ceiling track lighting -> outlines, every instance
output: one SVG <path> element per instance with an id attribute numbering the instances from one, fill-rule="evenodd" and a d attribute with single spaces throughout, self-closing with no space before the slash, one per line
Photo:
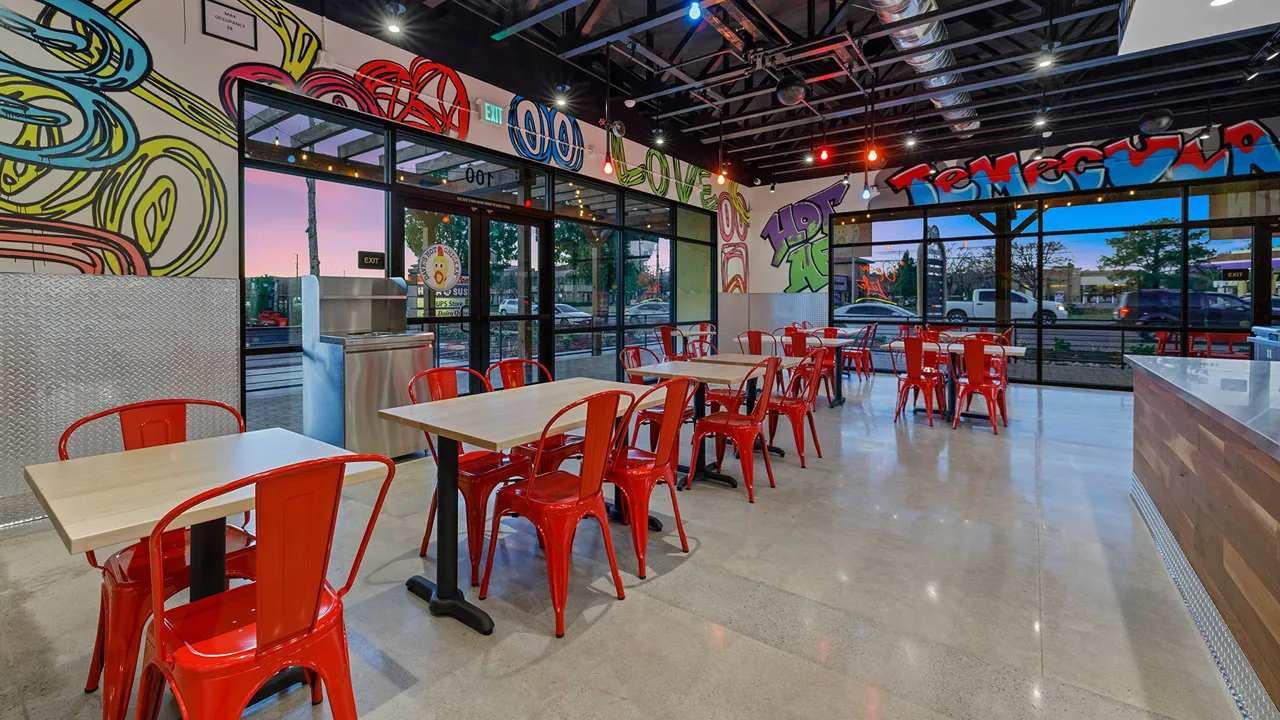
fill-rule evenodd
<path id="1" fill-rule="evenodd" d="M 776 193 L 776 182 L 772 182 L 770 186 L 769 191 L 771 193 Z"/>
<path id="2" fill-rule="evenodd" d="M 405 5 L 399 2 L 388 2 L 385 6 L 387 11 L 390 16 L 385 29 L 390 33 L 397 34 L 403 31 L 399 20 L 406 14 L 407 10 Z"/>

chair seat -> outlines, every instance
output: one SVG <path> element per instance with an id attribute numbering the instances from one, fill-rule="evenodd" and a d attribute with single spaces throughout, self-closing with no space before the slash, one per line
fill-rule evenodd
<path id="1" fill-rule="evenodd" d="M 607 476 L 618 474 L 640 473 L 641 472 L 648 473 L 652 471 L 657 459 L 654 453 L 635 447 L 629 447 L 620 449 L 607 471 Z"/>
<path id="2" fill-rule="evenodd" d="M 581 482 L 580 476 L 566 471 L 557 470 L 538 475 L 535 482 L 528 480 L 522 480 L 503 487 L 499 493 L 522 502 L 530 502 L 552 507 L 568 507 L 580 505 L 582 500 L 580 496 Z"/>
<path id="3" fill-rule="evenodd" d="M 657 407 L 640 411 L 638 418 L 641 422 L 650 421 L 660 423 L 663 416 L 663 408 Z M 694 411 L 692 407 L 686 407 L 682 413 L 682 423 L 692 421 L 694 417 Z"/>
<path id="4" fill-rule="evenodd" d="M 719 427 L 728 428 L 747 428 L 758 424 L 749 415 L 733 414 L 726 411 L 721 411 L 712 413 L 697 421 L 695 428 Z"/>
<path id="5" fill-rule="evenodd" d="M 141 540 L 116 552 L 104 563 L 102 569 L 115 585 L 138 585 L 150 588 L 150 560 L 146 540 Z M 187 570 L 189 566 L 190 529 L 184 528 L 164 533 L 162 537 L 162 559 L 165 576 Z M 226 548 L 228 555 L 240 552 L 252 547 L 255 542 L 254 535 L 239 527 L 230 524 L 226 528 Z"/>
<path id="6" fill-rule="evenodd" d="M 223 667 L 226 660 L 251 660 L 257 651 L 257 588 L 255 584 L 248 584 L 165 611 L 165 626 L 170 631 L 175 664 L 179 666 L 198 666 L 205 664 Z M 317 613 L 317 627 L 322 627 L 326 622 L 341 617 L 341 601 L 326 581 L 321 589 Z"/>
<path id="7" fill-rule="evenodd" d="M 782 408 L 791 408 L 808 409 L 809 405 L 805 398 L 774 395 L 769 399 L 770 410 L 775 407 Z"/>
<path id="8" fill-rule="evenodd" d="M 585 437 L 568 433 L 546 438 L 546 442 L 543 448 L 544 455 L 552 454 L 564 456 L 581 453 L 585 445 Z M 538 449 L 538 442 L 534 441 L 513 448 L 513 452 L 517 457 L 524 456 L 531 462 Z"/>
<path id="9" fill-rule="evenodd" d="M 706 401 L 728 406 L 734 403 L 735 392 L 730 389 L 714 389 L 708 388 L 705 392 Z M 738 399 L 738 404 L 745 404 L 745 395 Z"/>

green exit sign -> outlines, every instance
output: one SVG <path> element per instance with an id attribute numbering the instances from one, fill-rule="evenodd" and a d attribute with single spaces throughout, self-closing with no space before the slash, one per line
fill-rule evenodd
<path id="1" fill-rule="evenodd" d="M 497 124 L 505 124 L 503 107 L 486 102 L 484 104 L 484 116 L 487 121 Z"/>

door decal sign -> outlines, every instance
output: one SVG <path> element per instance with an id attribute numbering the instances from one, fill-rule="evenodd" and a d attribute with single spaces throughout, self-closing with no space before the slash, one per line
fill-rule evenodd
<path id="1" fill-rule="evenodd" d="M 458 283 L 461 277 L 462 263 L 457 251 L 447 245 L 435 244 L 425 247 L 419 259 L 419 266 L 424 284 L 429 288 L 440 293 L 446 293 Z"/>

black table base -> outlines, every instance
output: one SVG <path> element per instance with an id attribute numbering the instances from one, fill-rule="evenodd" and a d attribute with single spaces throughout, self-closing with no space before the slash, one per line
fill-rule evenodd
<path id="1" fill-rule="evenodd" d="M 843 390 L 844 369 L 844 351 L 843 346 L 838 346 L 834 348 L 835 354 L 832 380 L 835 387 L 835 397 L 829 402 L 829 408 L 834 408 L 845 404 L 845 398 Z"/>
<path id="2" fill-rule="evenodd" d="M 681 473 L 685 473 L 685 479 L 677 482 L 677 489 L 681 490 L 690 488 L 693 482 L 707 480 L 722 483 L 732 488 L 738 488 L 738 480 L 715 469 L 715 463 L 707 464 L 706 459 L 706 438 L 702 438 L 696 451 L 697 460 L 691 475 L 689 465 L 681 465 L 676 469 Z M 705 384 L 698 382 L 694 398 L 694 409 L 695 427 L 698 420 L 704 418 L 706 402 L 705 391 Z"/>
<path id="3" fill-rule="evenodd" d="M 437 584 L 422 576 L 413 576 L 406 581 L 406 587 L 410 593 L 426 601 L 430 613 L 435 616 L 451 617 L 483 635 L 489 635 L 493 632 L 494 624 L 492 620 L 483 610 L 467 601 L 462 590 L 455 589 L 453 596 L 440 598 L 437 593 Z M 456 560 L 456 555 L 448 556 L 441 553 L 441 566 L 451 556 Z M 456 566 L 453 571 L 456 577 Z M 444 573 L 438 572 L 438 576 Z"/>
<path id="4" fill-rule="evenodd" d="M 481 609 L 466 601 L 463 593 L 458 587 L 457 569 L 458 553 L 458 467 L 459 441 L 439 435 L 437 441 L 437 490 L 438 494 L 436 528 L 437 571 L 434 583 L 421 576 L 413 576 L 405 582 L 410 593 L 427 601 L 429 610 L 434 615 L 454 618 L 485 636 L 493 632 L 493 620 Z"/>

